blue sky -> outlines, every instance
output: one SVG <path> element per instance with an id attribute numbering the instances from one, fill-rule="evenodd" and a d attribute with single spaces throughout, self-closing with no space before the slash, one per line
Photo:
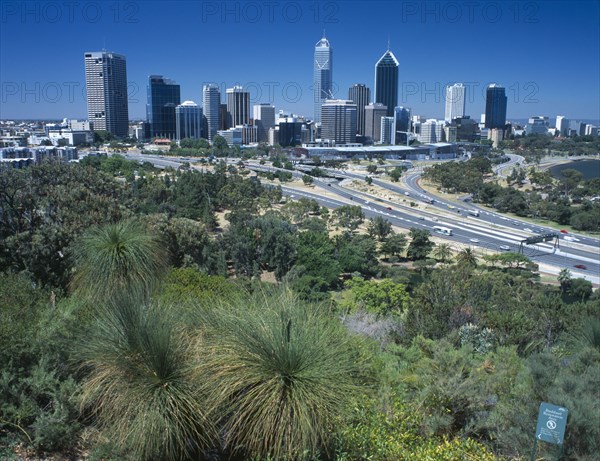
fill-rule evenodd
<path id="1" fill-rule="evenodd" d="M 564 115 L 573 119 L 600 119 L 600 10 L 598 1 L 392 1 L 388 2 L 267 0 L 263 1 L 78 1 L 28 2 L 4 0 L 0 3 L 0 118 L 86 118 L 83 52 L 105 49 L 126 55 L 130 95 L 129 118 L 145 118 L 147 76 L 160 73 L 180 83 L 182 100 L 191 99 L 201 104 L 202 83 L 217 82 L 224 89 L 237 83 L 249 87 L 253 102 L 271 102 L 279 109 L 312 117 L 312 66 L 314 46 L 325 30 L 334 50 L 333 81 L 339 89 L 335 96 L 346 99 L 349 85 L 365 82 L 373 90 L 374 64 L 387 49 L 388 38 L 400 65 L 399 105 L 411 107 L 414 114 L 442 118 L 444 111 L 443 89 L 447 83 L 462 82 L 469 87 L 466 113 L 477 119 L 484 110 L 484 87 L 494 81 L 507 87 L 508 118 L 525 118 L 532 115 Z"/>

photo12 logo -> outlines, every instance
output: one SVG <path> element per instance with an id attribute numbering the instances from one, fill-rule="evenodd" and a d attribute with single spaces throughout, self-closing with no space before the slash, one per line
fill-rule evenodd
<path id="1" fill-rule="evenodd" d="M 445 83 L 439 82 L 423 82 L 405 81 L 401 83 L 400 94 L 400 100 L 402 104 L 418 102 L 423 103 L 441 103 L 446 101 L 447 97 L 453 97 L 447 95 L 446 89 L 455 82 L 449 82 Z M 538 97 L 540 90 L 537 83 L 532 81 L 526 82 L 512 82 L 508 85 L 504 86 L 508 102 L 529 104 L 540 103 Z M 474 103 L 479 100 L 485 102 L 487 95 L 487 88 L 493 82 L 460 82 L 464 88 L 464 100 L 468 103 Z"/>
<path id="2" fill-rule="evenodd" d="M 472 24 L 477 22 L 492 23 L 497 23 L 502 20 L 517 23 L 538 23 L 540 6 L 538 2 L 504 1 L 500 2 L 458 1 L 403 1 L 401 5 L 401 12 L 400 19 L 402 23 L 414 22 L 451 23 L 462 22 Z"/>
<path id="3" fill-rule="evenodd" d="M 0 83 L 1 103 L 15 102 L 23 104 L 40 103 L 55 104 L 61 102 L 65 102 L 71 104 L 77 104 L 87 101 L 85 83 L 73 81 L 63 82 L 23 82 L 8 81 Z M 127 87 L 128 103 L 133 104 L 138 103 L 139 85 L 135 82 L 128 82 Z"/>
<path id="4" fill-rule="evenodd" d="M 331 1 L 323 2 L 289 2 L 263 1 L 259 2 L 253 1 L 201 1 L 201 23 L 211 22 L 230 23 L 263 23 L 272 24 L 277 22 L 296 23 L 303 21 L 310 21 L 316 23 L 339 23 L 339 17 L 340 3 Z"/>
<path id="5" fill-rule="evenodd" d="M 56 23 L 65 22 L 70 24 L 79 23 L 97 23 L 103 20 L 115 23 L 139 23 L 140 2 L 135 1 L 93 2 L 81 2 L 73 1 L 51 2 L 15 1 L 0 1 L 1 23 L 18 22 L 22 24 L 31 23 L 37 24 L 46 23 Z"/>

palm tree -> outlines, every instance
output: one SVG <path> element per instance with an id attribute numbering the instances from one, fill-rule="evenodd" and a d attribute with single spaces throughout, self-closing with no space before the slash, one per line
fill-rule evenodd
<path id="1" fill-rule="evenodd" d="M 195 370 L 195 355 L 190 348 L 189 334 L 180 326 L 174 310 L 154 305 L 146 306 L 127 299 L 100 308 L 94 327 L 79 346 L 80 363 L 84 372 L 82 408 L 93 414 L 108 437 L 119 448 L 137 460 L 174 460 L 198 458 L 201 451 L 214 439 L 212 426 L 206 416 L 202 384 Z"/>
<path id="2" fill-rule="evenodd" d="M 561 292 L 563 292 L 564 293 L 571 283 L 572 279 L 572 275 L 571 271 L 567 268 L 563 268 L 559 273 L 557 279 L 559 281 L 561 288 Z"/>
<path id="3" fill-rule="evenodd" d="M 167 254 L 157 237 L 150 233 L 136 221 L 126 221 L 90 229 L 74 246 L 75 274 L 72 281 L 72 285 L 76 292 L 91 300 L 102 303 L 121 294 L 136 295 L 145 300 L 157 285 L 167 266 Z"/>
<path id="4" fill-rule="evenodd" d="M 202 375 L 208 378 L 207 395 L 216 419 L 222 425 L 226 449 L 247 459 L 284 459 L 289 461 L 317 457 L 320 451 L 326 451 L 335 431 L 334 422 L 349 406 L 349 401 L 356 393 L 356 379 L 361 367 L 347 332 L 335 321 L 302 304 L 286 290 L 279 293 L 240 302 L 204 313 L 203 320 L 207 326 L 205 344 L 211 344 L 207 355 L 203 350 L 205 365 L 200 367 Z"/>
<path id="5" fill-rule="evenodd" d="M 467 266 L 476 267 L 477 265 L 477 258 L 474 252 L 471 248 L 467 247 L 460 251 L 457 256 L 457 261 L 459 264 L 463 264 Z"/>
<path id="6" fill-rule="evenodd" d="M 433 256 L 437 259 L 443 262 L 445 262 L 450 259 L 450 258 L 452 254 L 452 249 L 450 245 L 446 243 L 442 243 L 437 245 L 433 253 Z"/>

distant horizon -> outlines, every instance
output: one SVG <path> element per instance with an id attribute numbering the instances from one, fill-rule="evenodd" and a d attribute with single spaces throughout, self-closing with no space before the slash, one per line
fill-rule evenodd
<path id="1" fill-rule="evenodd" d="M 6 122 L 10 121 L 17 122 L 59 122 L 66 118 L 66 119 L 77 120 L 87 120 L 87 117 L 64 117 L 60 118 L 0 118 L 0 122 Z M 580 122 L 593 125 L 593 126 L 600 127 L 600 119 L 595 120 L 593 119 L 586 119 L 575 117 L 570 117 L 566 116 L 567 120 Z M 520 118 L 511 118 L 507 117 L 507 123 L 513 122 L 526 122 L 530 117 Z M 130 118 L 128 122 L 145 122 L 146 118 Z M 550 122 L 549 123 L 550 128 L 554 128 L 556 117 L 549 117 Z M 543 115 L 544 114 L 538 114 L 536 115 L 532 115 L 531 117 Z M 471 117 L 471 119 L 478 120 L 478 118 Z M 438 120 L 443 120 L 443 116 L 442 118 L 438 118 Z M 464 115 L 469 116 L 469 113 Z M 434 118 L 433 116 L 428 118 Z"/>
<path id="2" fill-rule="evenodd" d="M 399 61 L 398 106 L 410 107 L 413 114 L 435 119 L 444 119 L 444 91 L 447 84 L 462 83 L 466 86 L 466 113 L 477 119 L 485 110 L 485 86 L 494 82 L 506 87 L 509 118 L 522 119 L 539 114 L 558 115 L 578 112 L 583 120 L 600 120 L 600 24 L 599 2 L 575 1 L 488 3 L 431 1 L 427 2 L 364 1 L 292 2 L 145 2 L 135 1 L 116 3 L 84 3 L 30 2 L 5 2 L 1 3 L 0 51 L 1 119 L 25 119 L 86 118 L 84 52 L 104 49 L 126 56 L 130 118 L 145 119 L 146 88 L 149 75 L 164 75 L 181 85 L 181 99 L 202 103 L 202 85 L 216 82 L 222 90 L 240 83 L 251 92 L 251 103 L 267 102 L 284 111 L 313 119 L 313 69 L 314 47 L 324 33 L 333 48 L 333 84 L 336 98 L 346 99 L 351 85 L 364 82 L 374 94 L 374 65 L 389 47 Z M 386 12 L 376 23 L 368 23 L 366 12 Z M 38 50 L 45 37 L 52 37 L 51 45 L 34 54 L 23 51 Z"/>

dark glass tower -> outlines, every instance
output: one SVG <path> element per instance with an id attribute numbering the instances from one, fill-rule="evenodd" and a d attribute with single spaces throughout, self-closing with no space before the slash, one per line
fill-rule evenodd
<path id="1" fill-rule="evenodd" d="M 125 56 L 115 53 L 102 51 L 100 52 L 88 52 L 84 54 L 85 63 L 86 85 L 88 113 L 88 120 L 92 125 L 93 130 L 105 130 L 119 137 L 128 137 L 128 100 L 126 66 Z"/>
<path id="2" fill-rule="evenodd" d="M 490 129 L 497 128 L 502 129 L 505 127 L 506 123 L 507 98 L 505 94 L 505 88 L 496 84 L 490 84 L 486 91 L 485 127 Z"/>
<path id="3" fill-rule="evenodd" d="M 389 48 L 386 52 L 375 65 L 375 103 L 381 103 L 387 107 L 386 116 L 394 116 L 394 109 L 397 105 L 398 99 L 398 67 L 399 63 Z"/>
<path id="4" fill-rule="evenodd" d="M 357 133 L 361 136 L 365 136 L 365 108 L 370 102 L 370 89 L 366 85 L 362 84 L 355 84 L 349 88 L 348 99 L 353 101 L 357 106 Z"/>
<path id="5" fill-rule="evenodd" d="M 404 144 L 407 140 L 408 132 L 410 132 L 411 109 L 400 106 L 394 109 L 395 115 L 395 123 L 396 135 L 395 139 L 397 144 Z"/>
<path id="6" fill-rule="evenodd" d="M 160 138 L 176 139 L 176 112 L 175 108 L 181 103 L 180 98 L 180 86 L 171 80 L 159 75 L 150 75 L 147 91 L 147 120 L 150 125 L 150 134 L 151 138 L 159 137 Z"/>

